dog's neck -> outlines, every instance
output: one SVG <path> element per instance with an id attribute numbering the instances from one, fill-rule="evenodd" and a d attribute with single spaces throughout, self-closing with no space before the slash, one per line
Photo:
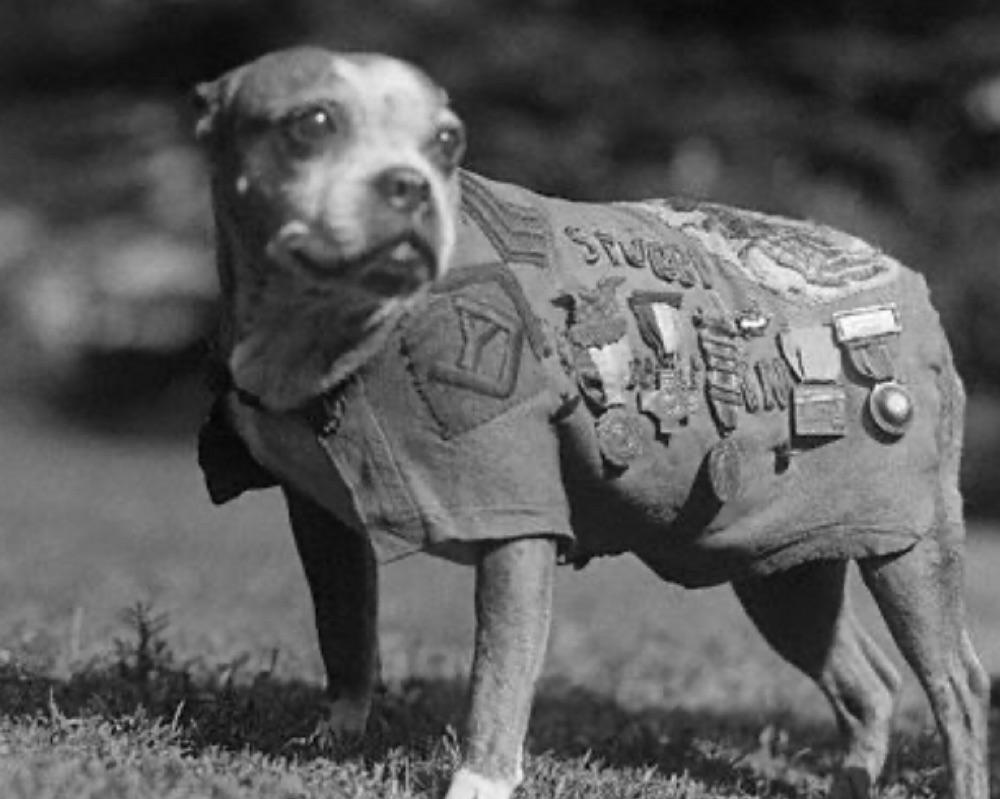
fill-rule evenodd
<path id="1" fill-rule="evenodd" d="M 338 296 L 327 293 L 311 293 L 280 269 L 269 268 L 263 248 L 247 245 L 230 231 L 223 218 L 219 218 L 217 258 L 224 305 L 220 336 L 221 350 L 235 387 L 241 394 L 252 396 L 265 409 L 281 413 L 299 408 L 321 395 L 337 388 L 381 350 L 390 334 L 419 296 L 360 304 L 357 296 Z"/>

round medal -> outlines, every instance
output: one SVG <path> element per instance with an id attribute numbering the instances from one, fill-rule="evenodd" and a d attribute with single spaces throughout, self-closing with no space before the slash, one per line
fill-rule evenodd
<path id="1" fill-rule="evenodd" d="M 612 407 L 599 418 L 596 425 L 596 433 L 601 453 L 605 461 L 612 467 L 625 470 L 632 461 L 641 456 L 644 450 L 641 427 L 638 418 L 630 414 L 623 407 Z"/>

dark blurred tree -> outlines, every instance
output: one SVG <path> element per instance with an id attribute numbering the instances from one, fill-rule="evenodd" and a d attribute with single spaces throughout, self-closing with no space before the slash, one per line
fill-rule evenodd
<path id="1" fill-rule="evenodd" d="M 204 176 L 190 133 L 192 118 L 184 98 L 190 86 L 275 47 L 302 42 L 391 53 L 422 65 L 449 90 L 470 131 L 470 167 L 569 198 L 598 199 L 689 194 L 830 222 L 870 239 L 927 274 L 968 383 L 981 394 L 1000 391 L 1000 145 L 1000 11 L 993 0 L 826 0 L 794 4 L 784 0 L 222 0 L 5 0 L 0 6 L 0 91 L 6 95 L 0 126 L 0 235 L 27 214 L 39 247 L 0 248 L 0 277 L 14 249 L 27 270 L 87 274 L 142 248 L 121 242 L 146 242 L 181 259 L 209 248 Z"/>
<path id="2" fill-rule="evenodd" d="M 309 3 L 278 0 L 6 0 L 0 7 L 0 73 L 4 90 L 16 93 L 60 92 L 85 87 L 140 87 L 176 90 L 270 49 L 292 42 L 301 35 L 303 15 Z"/>

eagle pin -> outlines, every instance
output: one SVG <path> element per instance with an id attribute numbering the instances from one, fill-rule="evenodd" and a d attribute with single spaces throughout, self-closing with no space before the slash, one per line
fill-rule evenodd
<path id="1" fill-rule="evenodd" d="M 868 402 L 870 415 L 878 428 L 890 436 L 899 437 L 904 434 L 912 422 L 915 410 L 912 397 L 905 387 L 896 381 L 886 381 L 877 384 L 872 390 Z"/>

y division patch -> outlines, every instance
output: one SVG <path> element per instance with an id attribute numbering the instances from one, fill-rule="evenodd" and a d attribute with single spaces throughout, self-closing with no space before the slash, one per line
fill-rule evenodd
<path id="1" fill-rule="evenodd" d="M 507 399 L 516 387 L 523 347 L 524 332 L 519 319 L 471 297 L 457 296 L 451 302 L 460 333 L 461 345 L 454 364 L 442 359 L 429 365 L 428 376 L 433 380 L 464 388 L 498 399 Z"/>
<path id="2" fill-rule="evenodd" d="M 458 436 L 501 415 L 542 391 L 547 383 L 540 360 L 546 353 L 546 343 L 540 326 L 514 276 L 503 265 L 491 264 L 456 270 L 437 288 L 428 306 L 404 335 L 403 346 L 417 390 L 446 438 Z"/>

